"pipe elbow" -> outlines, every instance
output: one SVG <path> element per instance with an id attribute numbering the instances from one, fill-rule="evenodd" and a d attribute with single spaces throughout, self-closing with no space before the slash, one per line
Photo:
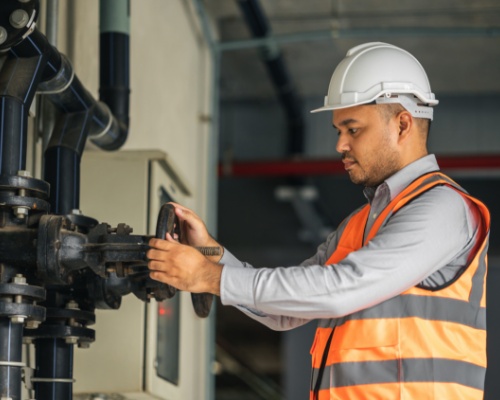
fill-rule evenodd
<path id="1" fill-rule="evenodd" d="M 60 94 L 64 92 L 70 87 L 73 82 L 75 78 L 75 73 L 73 68 L 68 58 L 64 54 L 60 53 L 61 64 L 59 69 L 55 75 L 50 79 L 46 81 L 40 82 L 37 88 L 37 92 L 44 95 L 53 95 Z"/>
<path id="2" fill-rule="evenodd" d="M 116 118 L 111 111 L 108 105 L 101 101 L 97 101 L 97 109 L 96 113 L 100 115 L 99 121 L 107 121 L 106 125 L 101 127 L 99 130 L 91 130 L 89 137 L 92 143 L 103 150 L 110 151 L 118 150 L 126 142 L 128 135 L 128 125 Z"/>

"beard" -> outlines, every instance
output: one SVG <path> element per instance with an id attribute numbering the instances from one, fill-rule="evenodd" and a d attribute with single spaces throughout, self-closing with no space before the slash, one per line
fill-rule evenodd
<path id="1" fill-rule="evenodd" d="M 360 163 L 356 157 L 354 157 L 349 153 L 344 153 L 341 157 L 355 163 L 352 168 L 348 170 L 350 180 L 355 184 L 367 187 L 375 187 L 379 185 L 388 178 L 398 171 L 401 167 L 399 153 L 394 149 L 388 146 L 381 145 L 365 157 L 362 157 L 362 163 Z"/>

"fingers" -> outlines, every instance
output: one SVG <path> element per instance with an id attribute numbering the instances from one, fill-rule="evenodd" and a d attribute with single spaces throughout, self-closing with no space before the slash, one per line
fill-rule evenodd
<path id="1" fill-rule="evenodd" d="M 160 271 L 164 273 L 168 273 L 170 270 L 165 264 L 163 261 L 158 260 L 154 260 L 150 259 L 150 260 L 148 263 L 148 268 L 152 271 Z"/>
<path id="2" fill-rule="evenodd" d="M 175 287 L 172 283 L 170 277 L 165 273 L 164 272 L 150 271 L 149 277 L 150 275 L 151 279 L 164 283 L 168 284 Z"/>
<path id="3" fill-rule="evenodd" d="M 176 214 L 180 219 L 185 219 L 187 215 L 188 216 L 195 217 L 198 219 L 200 218 L 191 210 L 177 203 L 173 202 L 168 203 L 174 206 L 174 210 Z"/>
<path id="4" fill-rule="evenodd" d="M 154 248 L 164 250 L 169 250 L 171 249 L 173 245 L 177 245 L 179 244 L 168 232 L 165 239 L 161 239 L 155 238 L 150 239 L 149 244 L 150 248 Z"/>
<path id="5" fill-rule="evenodd" d="M 171 236 L 167 234 L 167 240 L 153 239 L 150 240 L 150 244 L 151 248 L 147 251 L 146 255 L 148 260 L 148 267 L 150 271 L 150 276 L 151 278 L 174 286 L 171 281 L 173 277 L 179 274 L 179 252 L 175 250 L 181 246 L 171 238 Z"/>

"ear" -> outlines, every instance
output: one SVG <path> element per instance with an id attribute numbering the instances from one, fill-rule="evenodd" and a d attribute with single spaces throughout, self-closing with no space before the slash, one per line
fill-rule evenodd
<path id="1" fill-rule="evenodd" d="M 397 115 L 399 132 L 399 140 L 405 140 L 409 135 L 412 130 L 413 124 L 414 123 L 412 115 L 407 111 L 402 111 Z"/>

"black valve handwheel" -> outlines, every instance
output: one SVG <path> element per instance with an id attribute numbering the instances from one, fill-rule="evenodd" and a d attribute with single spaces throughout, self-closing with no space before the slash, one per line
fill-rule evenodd
<path id="1" fill-rule="evenodd" d="M 179 241 L 181 242 L 181 234 L 179 221 L 176 215 L 174 206 L 168 203 L 164 203 L 161 208 L 158 219 L 156 234 L 157 238 L 165 239 L 166 233 L 170 233 L 173 238 L 176 233 Z M 213 295 L 209 293 L 192 293 L 191 296 L 194 309 L 197 316 L 204 318 L 209 315 L 213 299 Z M 178 291 L 174 287 L 167 285 L 172 291 L 172 296 Z M 199 251 L 203 252 L 204 248 L 200 248 Z"/>
<path id="2" fill-rule="evenodd" d="M 213 295 L 209 293 L 192 293 L 191 296 L 193 305 L 195 312 L 199 317 L 204 318 L 208 317 L 212 305 L 213 299 Z"/>
<path id="3" fill-rule="evenodd" d="M 176 228 L 178 229 L 178 226 L 176 226 L 176 218 L 174 208 L 171 204 L 163 204 L 160 210 L 158 217 L 156 229 L 156 238 L 161 239 L 165 239 L 168 232 L 173 236 Z M 167 287 L 166 293 L 168 298 L 173 297 L 177 291 L 177 289 L 167 284 L 164 285 Z"/>

